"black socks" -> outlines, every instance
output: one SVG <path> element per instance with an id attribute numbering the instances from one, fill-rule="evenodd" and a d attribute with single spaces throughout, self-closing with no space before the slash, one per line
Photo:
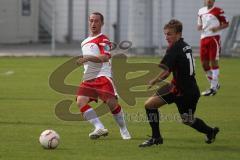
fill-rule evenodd
<path id="1" fill-rule="evenodd" d="M 150 125 L 152 130 L 152 138 L 161 138 L 161 136 L 159 126 L 159 114 L 158 109 L 146 109 L 146 112 L 148 119 Z"/>
<path id="2" fill-rule="evenodd" d="M 212 128 L 207 125 L 204 121 L 198 118 L 195 118 L 194 123 L 190 126 L 193 128 L 202 133 L 207 134 L 211 133 L 212 132 Z"/>

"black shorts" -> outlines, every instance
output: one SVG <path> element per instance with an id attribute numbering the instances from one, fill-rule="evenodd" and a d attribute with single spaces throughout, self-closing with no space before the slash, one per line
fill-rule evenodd
<path id="1" fill-rule="evenodd" d="M 171 92 L 167 94 L 162 96 L 158 96 L 161 98 L 167 103 L 169 104 L 174 103 L 177 105 L 178 110 L 180 114 L 188 113 L 190 114 L 194 114 L 196 109 L 197 104 L 200 96 L 199 94 L 191 95 L 178 96 L 173 93 L 172 94 Z M 159 95 L 158 93 L 157 95 Z"/>

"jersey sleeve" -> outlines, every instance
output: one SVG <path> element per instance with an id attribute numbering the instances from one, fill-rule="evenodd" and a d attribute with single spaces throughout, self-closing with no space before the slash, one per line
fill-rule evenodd
<path id="1" fill-rule="evenodd" d="M 172 48 L 168 50 L 167 51 L 167 52 L 160 63 L 159 67 L 160 66 L 162 66 L 162 65 L 169 68 L 167 69 L 170 71 L 174 70 L 173 69 L 176 61 L 177 55 L 177 51 L 175 47 L 173 48 Z"/>
<path id="2" fill-rule="evenodd" d="M 110 59 L 111 57 L 110 51 L 111 49 L 111 43 L 108 38 L 104 36 L 100 41 L 99 44 L 100 54 L 107 55 Z"/>
<path id="3" fill-rule="evenodd" d="M 218 10 L 218 14 L 217 17 L 221 24 L 222 23 L 228 24 L 229 23 L 226 17 L 223 9 L 219 8 Z"/>

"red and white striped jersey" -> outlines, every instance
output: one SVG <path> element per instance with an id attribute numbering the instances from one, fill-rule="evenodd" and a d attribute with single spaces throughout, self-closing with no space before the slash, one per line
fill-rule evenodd
<path id="1" fill-rule="evenodd" d="M 216 7 L 212 7 L 211 9 L 206 8 L 208 7 L 204 7 L 200 9 L 199 8 L 198 17 L 198 25 L 202 25 L 202 28 L 201 39 L 212 36 L 221 35 L 221 31 L 213 32 L 210 29 L 214 27 L 220 26 L 221 23 L 228 23 L 228 21 L 225 16 L 224 13 L 224 11 L 220 8 Z"/>
<path id="2" fill-rule="evenodd" d="M 83 56 L 97 56 L 100 54 L 104 54 L 110 57 L 111 58 L 110 50 L 111 44 L 109 40 L 106 36 L 101 33 L 100 34 L 94 37 L 89 37 L 84 40 L 81 44 Z M 111 79 L 112 75 L 111 60 L 109 60 L 109 62 L 98 63 L 87 61 L 89 62 L 84 63 L 84 73 L 83 80 L 90 80 L 99 77 L 103 76 L 110 77 Z"/>

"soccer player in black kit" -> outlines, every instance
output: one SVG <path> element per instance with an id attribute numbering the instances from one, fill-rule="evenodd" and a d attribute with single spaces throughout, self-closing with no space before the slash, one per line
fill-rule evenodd
<path id="1" fill-rule="evenodd" d="M 168 77 L 172 71 L 173 75 L 173 79 L 170 86 L 172 86 L 166 94 L 163 94 L 162 88 L 158 89 L 156 93 L 145 102 L 145 107 L 148 120 L 152 130 L 152 137 L 148 140 L 139 145 L 139 147 L 148 147 L 154 145 L 163 144 L 163 139 L 160 133 L 159 124 L 159 114 L 158 109 L 165 104 L 169 104 L 174 103 L 176 104 L 182 120 L 183 124 L 187 125 L 206 135 L 206 139 L 205 142 L 209 144 L 214 142 L 216 135 L 219 131 L 218 127 L 211 128 L 202 120 L 200 118 L 194 117 L 194 115 L 196 108 L 200 95 L 199 89 L 195 78 L 194 63 L 191 47 L 183 40 L 182 35 L 182 24 L 179 20 L 171 19 L 164 27 L 164 33 L 169 46 L 167 50 L 165 55 L 158 66 L 163 70 L 156 78 L 152 79 L 149 83 L 149 88 L 150 88 L 157 83 L 162 81 Z"/>

